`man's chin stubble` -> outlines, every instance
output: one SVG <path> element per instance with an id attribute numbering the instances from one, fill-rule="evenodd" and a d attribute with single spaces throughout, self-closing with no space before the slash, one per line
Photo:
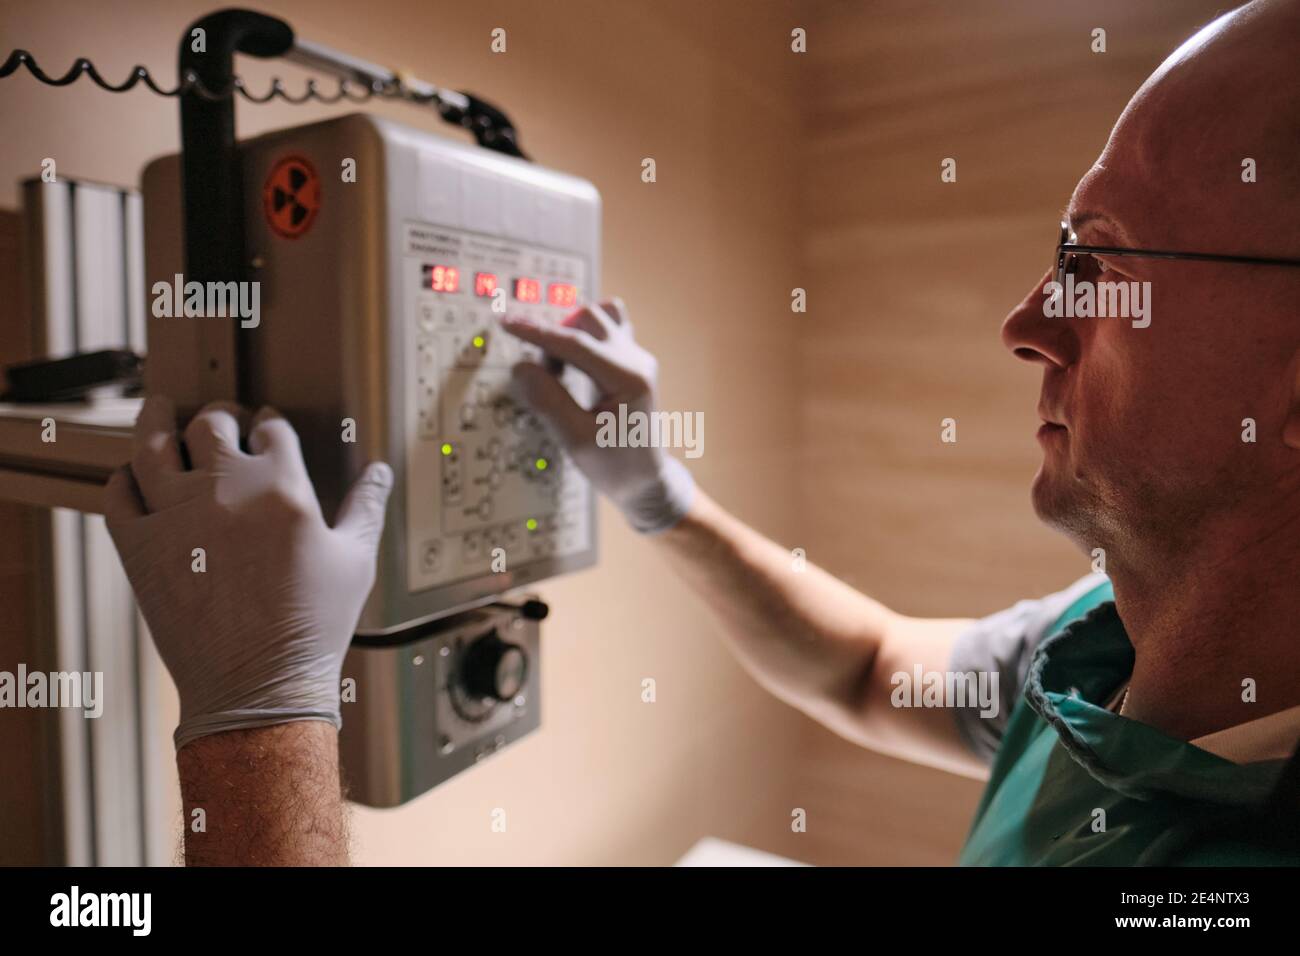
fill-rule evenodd
<path id="1" fill-rule="evenodd" d="M 1044 525 L 1068 538 L 1086 554 L 1091 554 L 1096 547 L 1105 547 L 1100 542 L 1100 513 L 1093 502 L 1082 500 L 1084 496 L 1050 485 L 1041 472 L 1036 478 L 1031 491 L 1031 498 L 1035 514 Z"/>

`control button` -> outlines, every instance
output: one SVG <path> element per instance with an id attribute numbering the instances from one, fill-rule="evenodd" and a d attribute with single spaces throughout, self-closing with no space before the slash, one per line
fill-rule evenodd
<path id="1" fill-rule="evenodd" d="M 442 312 L 443 324 L 447 326 L 455 325 L 458 322 L 459 316 L 458 312 L 453 307 L 445 307 Z"/>
<path id="2" fill-rule="evenodd" d="M 477 407 L 469 403 L 461 405 L 460 414 L 460 420 L 463 427 L 473 427 L 477 414 Z"/>
<path id="3" fill-rule="evenodd" d="M 430 303 L 424 303 L 420 308 L 418 322 L 421 328 L 427 331 L 431 331 L 435 328 L 436 313 L 434 305 Z"/>
<path id="4" fill-rule="evenodd" d="M 500 471 L 493 467 L 488 474 L 488 484 L 491 489 L 496 490 L 500 485 L 502 480 Z"/>
<path id="5" fill-rule="evenodd" d="M 427 542 L 422 546 L 421 557 L 421 568 L 426 573 L 434 571 L 439 565 L 441 554 L 441 543 L 435 540 Z"/>
<path id="6" fill-rule="evenodd" d="M 470 532 L 465 535 L 464 540 L 464 552 L 467 558 L 475 558 L 479 556 L 481 550 L 482 540 L 478 534 L 474 532 Z"/>
<path id="7" fill-rule="evenodd" d="M 427 440 L 438 438 L 438 421 L 439 423 L 437 396 L 433 386 L 427 386 L 422 390 L 421 401 L 421 406 L 418 410 L 420 433 L 421 438 Z"/>
<path id="8" fill-rule="evenodd" d="M 499 439 L 494 437 L 489 440 L 487 447 L 487 453 L 490 459 L 495 459 L 499 456 L 501 449 L 501 443 Z"/>
<path id="9" fill-rule="evenodd" d="M 491 498 L 484 498 L 480 503 L 477 510 L 479 517 L 483 520 L 490 520 L 493 510 L 493 503 Z"/>

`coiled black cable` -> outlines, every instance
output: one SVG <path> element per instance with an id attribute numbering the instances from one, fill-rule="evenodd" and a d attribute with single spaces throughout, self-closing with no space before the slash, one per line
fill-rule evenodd
<path id="1" fill-rule="evenodd" d="M 307 79 L 304 92 L 299 95 L 289 93 L 278 78 L 273 78 L 269 89 L 263 96 L 251 92 L 239 77 L 235 77 L 226 89 L 210 91 L 192 71 L 187 71 L 174 89 L 163 89 L 144 66 L 136 65 L 122 83 L 114 84 L 104 79 L 92 62 L 85 58 L 78 58 L 62 76 L 51 76 L 42 70 L 32 54 L 25 50 L 15 49 L 0 67 L 0 79 L 15 73 L 23 66 L 40 82 L 56 87 L 67 86 L 86 76 L 104 90 L 115 93 L 127 92 L 141 83 L 156 94 L 165 97 L 177 97 L 191 92 L 209 101 L 217 101 L 237 93 L 250 103 L 263 104 L 277 98 L 295 105 L 313 101 L 329 104 L 337 103 L 344 99 L 360 103 L 375 97 L 405 99 L 423 105 L 435 100 L 440 111 L 446 114 L 450 110 L 437 93 L 420 93 L 404 87 L 399 82 L 385 83 L 378 81 L 368 85 L 345 79 L 338 80 L 338 90 L 333 94 L 321 92 L 314 79 Z"/>

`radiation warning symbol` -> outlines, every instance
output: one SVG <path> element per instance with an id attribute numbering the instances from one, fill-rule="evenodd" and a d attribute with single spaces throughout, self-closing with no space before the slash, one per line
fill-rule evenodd
<path id="1" fill-rule="evenodd" d="M 320 180 L 313 166 L 301 156 L 286 156 L 277 161 L 266 179 L 263 191 L 264 214 L 271 229 L 282 238 L 296 239 L 305 234 L 312 225 L 320 205 Z"/>

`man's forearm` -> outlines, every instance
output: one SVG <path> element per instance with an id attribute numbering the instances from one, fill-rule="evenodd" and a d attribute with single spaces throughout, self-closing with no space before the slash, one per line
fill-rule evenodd
<path id="1" fill-rule="evenodd" d="M 895 616 L 888 609 L 768 539 L 729 514 L 699 490 L 690 511 L 675 527 L 653 538 L 690 585 L 703 596 L 723 622 L 729 640 L 742 661 L 770 692 L 803 710 L 816 710 L 828 701 L 851 701 L 865 680 L 882 637 Z"/>
<path id="2" fill-rule="evenodd" d="M 301 721 L 248 730 L 239 730 L 201 737 L 184 746 L 177 755 L 184 811 L 185 856 L 187 865 L 265 865 L 284 866 L 347 865 L 347 830 L 339 775 L 337 730 L 325 721 Z"/>

